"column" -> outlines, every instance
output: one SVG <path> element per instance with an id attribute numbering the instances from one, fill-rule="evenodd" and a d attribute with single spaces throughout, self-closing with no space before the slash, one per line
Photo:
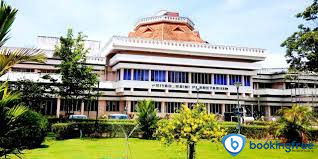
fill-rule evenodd
<path id="1" fill-rule="evenodd" d="M 191 85 L 192 82 L 192 73 L 190 71 L 188 74 L 188 80 Z M 191 91 L 192 88 L 190 86 L 188 93 L 191 94 L 192 94 L 192 89 Z"/>
<path id="2" fill-rule="evenodd" d="M 165 102 L 163 100 L 161 103 L 161 113 L 165 113 Z"/>
<path id="3" fill-rule="evenodd" d="M 61 100 L 59 96 L 57 99 L 57 106 L 56 113 L 56 117 L 59 118 L 60 114 L 60 110 Z"/>
<path id="4" fill-rule="evenodd" d="M 126 101 L 126 110 L 127 114 L 131 113 L 131 101 Z"/>
<path id="5" fill-rule="evenodd" d="M 106 101 L 104 100 L 99 100 L 98 103 L 98 113 L 97 111 L 98 117 L 99 117 L 103 115 L 104 115 L 104 114 L 106 111 Z"/>
<path id="6" fill-rule="evenodd" d="M 169 71 L 166 71 L 165 80 L 165 82 L 169 82 L 168 79 L 168 77 Z M 165 93 L 169 93 L 168 89 L 166 87 L 165 92 Z"/>
<path id="7" fill-rule="evenodd" d="M 265 116 L 266 118 L 270 117 L 270 106 L 266 105 L 265 108 Z"/>
<path id="8" fill-rule="evenodd" d="M 208 102 L 207 107 L 208 114 L 210 114 L 211 110 L 211 105 L 213 104 L 209 103 Z"/>
<path id="9" fill-rule="evenodd" d="M 230 85 L 229 74 L 227 74 L 226 77 L 227 81 L 227 85 Z M 225 94 L 228 96 L 230 96 L 230 92 L 229 91 Z"/>
<path id="10" fill-rule="evenodd" d="M 221 114 L 224 115 L 225 109 L 225 104 L 221 104 Z"/>
<path id="11" fill-rule="evenodd" d="M 82 99 L 81 103 L 81 107 L 80 114 L 83 115 L 84 115 L 84 101 Z"/>
<path id="12" fill-rule="evenodd" d="M 148 81 L 151 81 L 151 70 L 148 70 Z M 148 93 L 151 93 L 151 88 L 148 88 Z"/>
<path id="13" fill-rule="evenodd" d="M 120 80 L 122 81 L 124 78 L 124 69 L 122 68 L 120 68 Z"/>

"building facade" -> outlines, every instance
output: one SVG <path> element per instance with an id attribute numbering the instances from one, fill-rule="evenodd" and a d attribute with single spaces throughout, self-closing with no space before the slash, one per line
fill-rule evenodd
<path id="1" fill-rule="evenodd" d="M 94 71 L 99 74 L 100 82 L 98 88 L 101 94 L 97 102 L 89 103 L 84 101 L 72 107 L 72 114 L 86 114 L 91 118 L 95 118 L 97 112 L 99 117 L 112 113 L 120 113 L 135 114 L 137 101 L 147 99 L 153 100 L 160 116 L 164 116 L 167 114 L 176 113 L 183 103 L 190 106 L 197 102 L 206 104 L 208 112 L 222 115 L 233 112 L 237 104 L 237 87 L 235 83 L 241 83 L 238 90 L 240 104 L 244 107 L 248 116 L 255 116 L 256 112 L 268 118 L 275 115 L 276 111 L 284 107 L 289 107 L 294 103 L 309 104 L 315 108 L 317 107 L 317 96 L 318 76 L 312 74 L 308 75 L 304 74 L 298 75 L 296 79 L 286 79 L 287 69 L 262 69 L 259 62 L 264 60 L 266 56 L 266 49 L 229 46 L 210 44 L 201 38 L 199 32 L 195 30 L 194 24 L 189 18 L 179 16 L 179 13 L 163 11 L 154 16 L 140 19 L 137 23 L 133 31 L 129 33 L 128 37 L 114 36 L 102 47 L 100 41 L 87 40 L 84 45 L 90 49 L 86 64 L 92 66 Z M 37 41 L 38 45 L 48 56 L 48 60 L 44 63 L 31 63 L 27 62 L 16 65 L 0 79 L 14 82 L 23 79 L 30 79 L 38 82 L 50 84 L 50 81 L 41 78 L 44 74 L 49 74 L 53 77 L 60 79 L 56 65 L 60 63 L 59 58 L 53 56 L 55 45 L 59 42 L 57 37 L 50 37 L 40 36 Z M 63 97 L 58 97 L 47 99 L 43 113 L 60 117 L 64 115 L 66 102 Z"/>

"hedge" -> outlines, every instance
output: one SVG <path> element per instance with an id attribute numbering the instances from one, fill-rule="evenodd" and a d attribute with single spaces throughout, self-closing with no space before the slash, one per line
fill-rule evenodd
<path id="1" fill-rule="evenodd" d="M 136 122 L 130 122 L 124 121 L 120 122 L 112 121 L 107 121 L 105 122 L 98 122 L 97 126 L 95 122 L 91 122 L 65 123 L 57 123 L 52 125 L 52 130 L 55 134 L 56 139 L 65 139 L 76 138 L 80 137 L 81 132 L 82 133 L 82 137 L 125 137 L 125 135 L 130 133 L 136 126 Z M 137 128 L 132 134 L 130 137 L 138 137 L 141 135 L 141 131 Z"/>
<path id="2" fill-rule="evenodd" d="M 135 128 L 137 124 L 134 120 L 130 121 L 122 120 L 106 120 L 102 122 L 99 122 L 97 127 L 95 126 L 95 122 L 86 122 L 70 123 L 72 122 L 64 123 L 57 123 L 52 125 L 52 129 L 55 134 L 56 139 L 65 139 L 76 138 L 80 137 L 80 129 L 84 137 L 125 137 L 123 130 L 127 133 L 131 132 Z M 268 138 L 272 137 L 271 130 L 269 126 L 264 126 L 265 122 L 259 122 L 260 125 L 241 125 L 241 134 L 250 139 L 261 139 Z M 220 122 L 221 127 L 225 129 L 228 134 L 233 133 L 237 133 L 236 123 L 232 122 Z M 318 129 L 309 129 L 309 141 L 318 141 Z M 134 132 L 130 137 L 140 137 L 142 134 L 141 130 L 137 128 Z"/>

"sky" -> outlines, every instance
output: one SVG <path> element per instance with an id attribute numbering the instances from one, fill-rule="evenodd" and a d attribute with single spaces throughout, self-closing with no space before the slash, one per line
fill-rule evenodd
<path id="1" fill-rule="evenodd" d="M 284 56 L 286 50 L 279 45 L 290 35 L 297 30 L 297 26 L 304 21 L 295 17 L 295 14 L 304 10 L 313 0 L 206 0 L 102 0 L 4 0 L 9 4 L 19 10 L 17 16 L 10 33 L 11 39 L 8 41 L 7 46 L 27 47 L 36 47 L 36 37 L 40 35 L 57 37 L 65 35 L 67 28 L 71 28 L 76 32 L 80 31 L 87 35 L 88 39 L 106 42 L 111 36 L 116 35 L 127 36 L 129 32 L 133 30 L 135 24 L 139 18 L 151 16 L 162 10 L 177 11 L 182 16 L 189 17 L 195 24 L 195 29 L 200 32 L 201 38 L 211 44 L 240 46 L 267 49 L 267 59 L 262 63 L 263 67 L 287 67 Z"/>

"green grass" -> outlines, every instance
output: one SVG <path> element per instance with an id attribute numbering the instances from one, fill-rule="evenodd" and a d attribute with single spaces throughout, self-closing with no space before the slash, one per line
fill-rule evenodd
<path id="1" fill-rule="evenodd" d="M 74 139 L 58 141 L 51 139 L 46 140 L 46 147 L 29 150 L 24 151 L 24 155 L 21 156 L 26 159 L 122 159 L 126 157 L 126 144 L 125 139 L 119 138 L 110 138 L 106 139 Z M 186 154 L 186 150 L 184 146 L 174 144 L 170 146 L 166 146 L 157 141 L 151 140 L 129 139 L 129 143 L 130 151 L 129 158 L 134 159 L 184 159 Z M 315 146 L 312 152 L 293 152 L 287 153 L 283 150 L 260 150 L 256 149 L 256 150 L 249 149 L 249 141 L 247 141 L 245 147 L 239 155 L 235 157 L 235 159 L 258 159 L 269 158 L 273 159 L 302 158 L 317 158 L 318 154 L 318 150 Z M 223 147 L 221 144 L 215 144 L 208 141 L 200 141 L 196 147 L 198 159 L 214 159 L 233 158 Z"/>

